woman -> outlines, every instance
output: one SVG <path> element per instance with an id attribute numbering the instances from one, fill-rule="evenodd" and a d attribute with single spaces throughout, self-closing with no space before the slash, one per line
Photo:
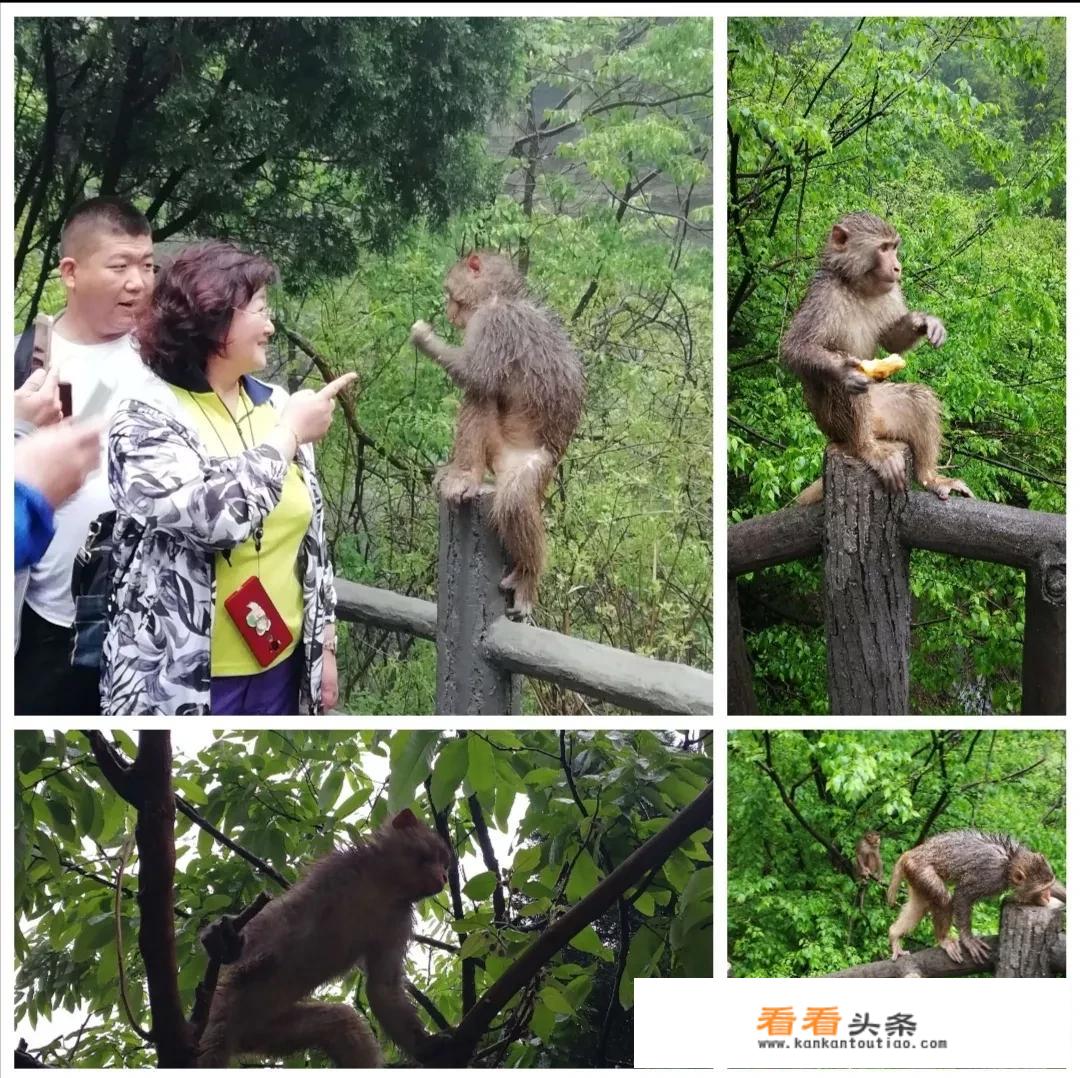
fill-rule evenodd
<path id="1" fill-rule="evenodd" d="M 184 249 L 158 279 L 152 301 L 134 331 L 147 373 L 113 418 L 109 439 L 109 486 L 117 510 L 115 607 L 104 646 L 103 714 L 293 714 L 333 707 L 337 699 L 335 596 L 312 445 L 329 430 L 336 393 L 357 376 L 349 374 L 317 393 L 305 389 L 291 396 L 251 377 L 267 365 L 266 346 L 274 331 L 267 307 L 266 287 L 277 275 L 271 262 L 229 244 L 215 242 Z"/>

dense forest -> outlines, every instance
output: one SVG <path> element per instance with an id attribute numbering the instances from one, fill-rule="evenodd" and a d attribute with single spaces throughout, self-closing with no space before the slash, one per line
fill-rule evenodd
<path id="1" fill-rule="evenodd" d="M 632 1066 L 635 977 L 712 977 L 712 736 L 688 732 L 550 731 L 232 731 L 174 732 L 171 768 L 165 757 L 165 793 L 175 804 L 175 825 L 155 843 L 176 859 L 175 890 L 164 889 L 151 826 L 114 786 L 115 768 L 137 760 L 145 783 L 148 741 L 168 734 L 114 735 L 26 731 L 15 737 L 15 1024 L 37 1060 L 53 1066 L 151 1066 L 161 1059 L 131 1025 L 146 1027 L 165 980 L 187 1013 L 208 968 L 199 932 L 226 914 L 238 914 L 262 891 L 277 896 L 313 859 L 366 836 L 390 815 L 409 807 L 445 837 L 454 855 L 448 889 L 422 902 L 406 971 L 432 1032 L 453 1028 L 500 979 L 506 997 L 495 1021 L 478 1029 L 485 1066 L 532 1067 Z M 647 855 L 625 887 L 609 895 L 563 946 L 552 947 L 539 967 L 526 972 L 524 954 L 558 921 L 664 830 L 676 818 L 691 820 L 667 850 Z M 362 974 L 354 969 L 319 994 L 322 999 L 352 1000 L 370 1015 Z M 161 922 L 147 920 L 155 895 L 162 896 L 175 939 L 175 967 L 163 959 L 169 952 Z M 127 1019 L 121 999 L 118 947 L 126 973 Z"/>
<path id="2" fill-rule="evenodd" d="M 442 311 L 442 277 L 464 247 L 497 247 L 527 269 L 529 288 L 562 317 L 584 361 L 588 386 L 585 417 L 548 494 L 550 556 L 535 620 L 543 627 L 707 670 L 712 666 L 712 20 L 629 17 L 541 19 L 439 18 L 143 18 L 19 19 L 15 36 L 16 314 L 21 327 L 39 310 L 56 313 L 64 299 L 55 271 L 60 226 L 72 205 L 91 194 L 121 194 L 148 214 L 161 257 L 192 239 L 225 237 L 262 251 L 281 266 L 282 282 L 272 297 L 276 352 L 269 377 L 294 389 L 355 369 L 360 383 L 318 453 L 333 559 L 339 577 L 434 600 L 439 518 L 430 478 L 449 453 L 459 396 L 443 372 L 407 344 L 410 325 L 422 318 L 452 337 Z M 355 623 L 340 648 L 341 711 L 370 714 L 431 713 L 434 699 L 435 645 Z M 574 713 L 596 709 L 575 693 L 530 683 L 523 706 L 534 713 Z"/>
<path id="3" fill-rule="evenodd" d="M 968 828 L 1004 833 L 1045 855 L 1060 881 L 1066 879 L 1066 751 L 1064 731 L 810 730 L 760 731 L 732 731 L 728 743 L 728 955 L 732 977 L 805 977 L 833 972 L 889 957 L 888 929 L 898 912 L 886 904 L 886 885 L 899 855 L 934 834 Z M 855 863 L 857 842 L 868 831 L 878 831 L 884 882 L 859 879 Z M 972 924 L 976 936 L 998 933 L 997 900 L 976 903 Z M 911 950 L 935 945 L 929 917 L 906 942 Z"/>
<path id="4" fill-rule="evenodd" d="M 1061 19 L 962 18 L 733 19 L 728 24 L 728 520 L 735 522 L 782 508 L 821 473 L 824 444 L 795 378 L 780 362 L 779 345 L 806 288 L 832 224 L 850 211 L 870 211 L 892 222 L 901 233 L 904 289 L 910 308 L 935 314 L 949 331 L 943 348 L 920 347 L 896 379 L 929 383 L 943 403 L 945 443 L 941 463 L 947 475 L 964 479 L 978 498 L 1058 514 L 1065 509 L 1065 37 Z M 920 714 L 1017 712 L 1024 620 L 1024 573 L 1007 567 L 915 550 L 912 555 L 912 710 Z M 739 592 L 758 705 L 763 713 L 808 714 L 828 711 L 819 558 L 740 577 Z"/>

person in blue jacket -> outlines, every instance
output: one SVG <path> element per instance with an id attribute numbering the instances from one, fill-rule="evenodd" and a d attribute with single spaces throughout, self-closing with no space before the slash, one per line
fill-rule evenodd
<path id="1" fill-rule="evenodd" d="M 21 438 L 16 445 L 14 457 L 15 486 L 14 515 L 16 572 L 26 568 L 38 560 L 49 546 L 54 534 L 53 511 L 82 486 L 87 476 L 100 466 L 102 422 L 62 422 Z"/>

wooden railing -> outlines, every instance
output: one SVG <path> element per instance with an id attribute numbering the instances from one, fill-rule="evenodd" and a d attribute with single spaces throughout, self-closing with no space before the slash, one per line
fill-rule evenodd
<path id="1" fill-rule="evenodd" d="M 433 640 L 437 649 L 436 715 L 519 715 L 521 675 L 527 675 L 644 714 L 713 714 L 713 675 L 686 665 L 658 660 L 510 620 L 506 615 L 507 600 L 497 585 L 507 570 L 501 544 L 486 523 L 488 494 L 477 503 L 455 507 L 441 501 L 438 603 L 410 597 L 337 578 L 337 617 L 344 621 L 356 621 Z"/>
<path id="2" fill-rule="evenodd" d="M 1065 516 L 955 498 L 944 503 L 933 494 L 910 492 L 889 496 L 864 465 L 830 446 L 826 453 L 825 502 L 809 507 L 793 507 L 735 524 L 728 529 L 728 713 L 757 714 L 749 659 L 743 638 L 736 580 L 739 575 L 818 553 L 823 555 L 824 603 L 828 689 L 831 714 L 908 714 L 911 602 L 908 575 L 910 549 L 919 548 L 1016 566 L 1026 573 L 1022 692 L 1023 714 L 1065 714 Z"/>

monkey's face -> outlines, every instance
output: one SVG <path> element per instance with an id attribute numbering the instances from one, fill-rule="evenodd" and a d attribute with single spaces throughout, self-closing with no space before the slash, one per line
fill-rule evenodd
<path id="1" fill-rule="evenodd" d="M 454 297 L 448 290 L 445 295 L 447 320 L 455 327 L 463 330 L 467 325 L 471 309 Z"/>
<path id="2" fill-rule="evenodd" d="M 1010 873 L 1010 880 L 1015 901 L 1021 904 L 1045 906 L 1051 904 L 1052 890 L 1056 882 L 1056 878 L 1046 858 L 1040 854 L 1035 854 L 1023 865 L 1014 866 Z"/>
<path id="3" fill-rule="evenodd" d="M 409 876 L 414 885 L 414 900 L 432 896 L 441 892 L 445 887 L 448 879 L 449 855 L 444 848 L 430 848 L 413 851 L 413 865 Z"/>
<path id="4" fill-rule="evenodd" d="M 865 840 L 869 845 L 876 849 L 880 846 L 880 834 L 876 832 L 866 832 Z"/>
<path id="5" fill-rule="evenodd" d="M 882 292 L 887 292 L 901 280 L 901 265 L 898 257 L 899 237 L 881 239 L 877 244 L 873 254 L 873 267 L 870 275 L 879 286 Z"/>

